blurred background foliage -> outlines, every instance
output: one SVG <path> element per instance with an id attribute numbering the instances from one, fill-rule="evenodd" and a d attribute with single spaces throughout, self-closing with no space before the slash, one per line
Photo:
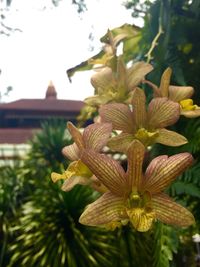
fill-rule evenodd
<path id="1" fill-rule="evenodd" d="M 36 135 L 34 139 L 30 141 L 31 148 L 24 162 L 15 162 L 13 166 L 5 166 L 0 169 L 0 267 L 11 266 L 87 267 L 107 267 L 111 266 L 122 267 L 195 267 L 196 248 L 192 240 L 192 235 L 200 230 L 200 188 L 200 118 L 190 119 L 181 118 L 174 129 L 188 138 L 189 143 L 181 147 L 171 148 L 160 145 L 155 145 L 151 153 L 151 158 L 161 154 L 173 154 L 185 151 L 192 153 L 195 159 L 195 164 L 175 181 L 168 189 L 168 193 L 180 203 L 187 206 L 193 213 L 196 219 L 196 225 L 186 229 L 181 229 L 157 223 L 148 233 L 138 233 L 128 227 L 109 232 L 99 228 L 91 228 L 79 224 L 78 219 L 84 207 L 98 197 L 97 193 L 86 187 L 77 186 L 70 192 L 61 192 L 59 184 L 53 184 L 49 178 L 52 171 L 62 172 L 69 163 L 61 154 L 61 148 L 73 142 L 66 130 L 66 122 L 53 121 L 43 124 L 42 131 Z M 154 67 L 154 71 L 147 78 L 159 85 L 161 74 L 169 65 L 173 71 L 172 84 L 193 86 L 195 90 L 194 100 L 196 104 L 200 104 L 200 77 L 199 73 L 200 59 L 200 2 L 196 0 L 169 0 L 145 1 L 134 0 L 126 2 L 126 7 L 133 10 L 133 17 L 142 17 L 145 25 L 141 28 L 133 26 L 134 36 L 123 39 L 124 47 L 123 55 L 125 62 L 139 60 L 149 61 Z M 92 68 L 88 60 L 73 68 L 68 73 L 70 77 L 76 72 Z M 143 86 L 150 98 L 151 90 L 145 85 Z M 103 50 L 92 58 L 103 57 Z M 156 45 L 152 47 L 155 37 L 157 37 Z M 106 42 L 106 36 L 103 36 L 102 43 Z"/>

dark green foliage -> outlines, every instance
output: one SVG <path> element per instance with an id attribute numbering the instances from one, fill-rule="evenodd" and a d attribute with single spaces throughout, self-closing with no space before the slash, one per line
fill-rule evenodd
<path id="1" fill-rule="evenodd" d="M 185 150 L 193 154 L 194 156 L 199 158 L 200 146 L 200 118 L 195 118 L 197 119 L 192 119 L 188 121 L 184 131 L 184 135 L 185 135 L 189 142 L 184 147 Z"/>
<path id="2" fill-rule="evenodd" d="M 176 231 L 174 228 L 160 223 L 156 223 L 153 228 L 149 231 L 144 233 L 136 232 L 133 228 L 128 226 L 121 229 L 117 232 L 116 239 L 118 246 L 118 250 L 121 252 L 116 259 L 115 267 L 136 267 L 140 266 L 145 267 L 169 267 L 171 262 L 173 258 L 173 255 L 177 250 L 179 243 L 178 237 Z"/>
<path id="3" fill-rule="evenodd" d="M 193 0 L 191 5 L 189 0 L 180 1 L 178 0 L 172 1 L 165 1 L 161 0 L 154 3 L 145 17 L 145 26 L 143 30 L 142 46 L 144 50 L 143 55 L 146 54 L 154 38 L 158 32 L 159 24 L 161 25 L 163 32 L 160 36 L 158 43 L 152 53 L 152 62 L 156 70 L 151 74 L 154 81 L 158 83 L 162 72 L 168 66 L 172 67 L 173 71 L 173 82 L 180 85 L 185 85 L 185 84 L 193 86 L 197 90 L 199 86 L 200 79 L 198 73 L 198 68 L 200 60 L 200 54 L 199 50 L 200 40 L 200 34 L 197 30 L 199 27 L 200 8 L 198 0 Z M 199 95 L 196 91 L 196 94 L 199 98 Z"/>
<path id="4" fill-rule="evenodd" d="M 161 76 L 164 70 L 169 66 L 173 69 L 173 74 L 171 84 L 194 86 L 195 92 L 193 98 L 195 104 L 200 104 L 200 93 L 199 89 L 200 81 L 199 71 L 200 59 L 200 33 L 198 30 L 200 26 L 200 2 L 197 0 L 190 1 L 186 0 L 181 1 L 177 0 L 172 1 L 168 0 L 156 0 L 151 4 L 147 0 L 143 5 L 139 5 L 139 0 L 128 1 L 127 8 L 133 8 L 133 15 L 140 17 L 144 15 L 144 26 L 142 30 L 142 37 L 140 42 L 141 52 L 141 59 L 147 60 L 146 55 L 150 48 L 154 39 L 161 27 L 162 31 L 157 41 L 157 45 L 152 49 L 150 62 L 154 67 L 154 71 L 148 75 L 148 79 L 159 85 Z M 195 266 L 194 260 L 195 248 L 192 242 L 192 237 L 193 233 L 199 232 L 200 218 L 199 212 L 200 208 L 200 157 L 200 118 L 193 119 L 181 118 L 177 124 L 172 129 L 183 135 L 188 139 L 188 144 L 180 147 L 168 147 L 157 144 L 154 146 L 150 154 L 150 158 L 163 154 L 172 155 L 182 152 L 190 152 L 194 157 L 195 161 L 192 167 L 174 181 L 174 183 L 168 189 L 168 193 L 180 203 L 188 207 L 194 214 L 196 221 L 196 225 L 191 228 L 183 230 L 179 230 L 175 232 L 175 238 L 179 237 L 179 243 L 177 249 L 177 253 L 173 261 L 172 265 L 177 267 L 181 266 Z M 156 260 L 153 266 L 165 266 L 163 262 L 161 265 L 156 263 L 159 258 L 159 248 L 154 256 Z M 145 89 L 149 100 L 152 94 L 152 90 L 147 85 Z M 169 252 L 174 250 L 168 245 Z M 157 229 L 160 237 L 163 234 Z M 185 265 L 183 261 L 185 258 Z"/>
<path id="5" fill-rule="evenodd" d="M 23 266 L 66 266 L 75 267 L 112 266 L 112 259 L 117 255 L 117 251 L 115 243 L 115 236 L 111 233 L 98 228 L 91 228 L 80 225 L 78 221 L 79 217 L 86 205 L 95 200 L 99 196 L 89 188 L 80 186 L 76 186 L 73 190 L 67 193 L 60 190 L 60 184 L 53 184 L 50 178 L 50 173 L 54 170 L 61 171 L 66 163 L 61 153 L 61 148 L 71 143 L 70 135 L 65 133 L 66 122 L 52 122 L 44 123 L 42 131 L 38 133 L 30 143 L 31 148 L 22 166 L 17 166 L 6 169 L 2 181 L 4 192 L 2 204 L 0 208 L 3 220 L 3 224 L 0 229 L 2 249 L 1 248 L 2 262 L 2 266 Z"/>
<path id="6" fill-rule="evenodd" d="M 62 192 L 60 188 L 60 184 L 53 184 L 50 178 L 50 174 L 54 166 L 58 171 L 64 168 L 62 163 L 58 163 L 61 155 L 57 153 L 61 146 L 66 145 L 71 143 L 69 135 L 65 136 L 65 123 L 60 122 L 44 123 L 42 132 L 38 133 L 31 142 L 31 149 L 22 167 L 9 168 L 9 172 L 5 173 L 10 189 L 6 189 L 10 200 L 4 202 L 6 209 L 15 211 L 6 214 L 1 206 L 1 209 L 6 216 L 2 242 L 6 244 L 2 255 L 3 265 L 15 267 L 20 266 L 48 266 L 91 267 L 96 266 L 107 267 L 111 266 L 120 267 L 131 267 L 144 266 L 142 267 L 157 266 L 168 267 L 171 259 L 178 246 L 176 231 L 174 228 L 157 223 L 153 229 L 146 233 L 138 233 L 132 227 L 127 226 L 113 232 L 109 232 L 100 228 L 88 227 L 81 225 L 78 221 L 79 217 L 86 205 L 95 200 L 99 195 L 89 188 L 81 186 L 77 186 L 70 192 Z M 9 208 L 8 203 L 12 203 L 13 208 Z M 14 189 L 17 194 L 11 194 Z M 51 153 L 55 150 L 55 154 Z M 60 162 L 64 162 L 63 158 Z"/>
<path id="7" fill-rule="evenodd" d="M 2 166 L 0 169 L 0 266 L 6 266 L 8 259 L 8 255 L 7 250 L 8 252 L 9 243 L 12 238 L 12 232 L 10 231 L 11 223 L 12 223 L 11 218 L 14 218 L 17 214 L 17 210 L 20 206 L 23 198 L 26 194 L 25 189 L 23 186 L 24 180 L 23 182 L 23 177 L 20 176 L 18 171 L 20 166 L 18 162 L 14 162 L 16 163 L 12 166 Z"/>
<path id="8" fill-rule="evenodd" d="M 52 120 L 47 122 L 42 123 L 42 127 L 43 131 L 36 134 L 33 139 L 29 142 L 31 146 L 31 150 L 29 154 L 28 153 L 29 162 L 26 163 L 32 165 L 35 163 L 37 167 L 36 171 L 44 166 L 48 166 L 54 168 L 58 168 L 60 164 L 68 162 L 63 156 L 61 151 L 63 147 L 72 143 L 71 138 L 66 128 L 66 122 L 61 120 L 62 121 L 56 120 Z"/>
<path id="9" fill-rule="evenodd" d="M 38 188 L 27 202 L 22 205 L 21 214 L 18 224 L 13 229 L 17 237 L 10 247 L 12 256 L 9 266 L 84 266 L 112 266 L 110 260 L 117 253 L 113 248 L 113 239 L 109 233 L 98 229 L 90 229 L 79 224 L 78 219 L 84 207 L 93 199 L 91 190 L 84 187 L 77 187 L 73 190 L 67 193 L 63 193 L 58 186 L 49 186 L 49 188 Z"/>

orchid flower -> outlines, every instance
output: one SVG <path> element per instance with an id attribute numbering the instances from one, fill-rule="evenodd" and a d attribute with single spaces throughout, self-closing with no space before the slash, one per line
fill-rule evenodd
<path id="1" fill-rule="evenodd" d="M 160 143 L 165 145 L 174 146 L 178 146 L 187 143 L 187 139 L 183 136 L 175 132 L 165 129 L 165 127 L 173 124 L 179 119 L 180 113 L 180 109 L 179 104 L 169 100 L 166 98 L 154 98 L 150 103 L 147 111 L 145 106 L 146 98 L 143 90 L 138 88 L 137 87 L 134 91 L 131 105 L 130 106 L 120 103 L 113 103 L 102 106 L 99 110 L 100 116 L 103 122 L 108 122 L 112 123 L 113 129 L 122 131 L 119 135 L 113 137 L 108 141 L 107 145 L 113 150 L 125 153 L 128 147 L 133 140 L 136 139 L 140 140 L 146 147 L 155 143 Z"/>
<path id="2" fill-rule="evenodd" d="M 166 97 L 175 102 L 176 102 L 180 104 L 181 111 L 181 115 L 183 115 L 186 117 L 190 118 L 194 118 L 200 116 L 200 107 L 196 105 L 193 104 L 193 99 L 192 101 L 191 97 L 194 93 L 194 91 L 193 87 L 189 86 L 174 86 L 170 85 L 170 80 L 172 72 L 171 68 L 167 68 L 164 72 L 161 78 L 160 86 L 159 88 L 154 84 L 148 81 L 146 81 L 146 83 L 153 87 L 155 97 Z"/>
<path id="3" fill-rule="evenodd" d="M 81 155 L 84 149 L 92 149 L 97 152 L 101 151 L 101 149 L 105 146 L 110 135 L 112 130 L 112 127 L 110 123 L 95 123 L 88 126 L 84 129 L 83 134 L 70 122 L 68 122 L 67 126 L 70 133 L 74 140 L 74 144 L 64 147 L 62 151 L 63 154 L 72 161 L 64 173 L 60 174 L 54 172 L 50 175 L 54 183 L 55 182 L 63 178 L 65 181 L 62 186 L 62 190 L 67 191 L 71 190 L 76 184 L 80 184 L 84 185 L 93 184 L 95 188 L 104 189 L 93 175 L 89 168 L 81 161 Z"/>
<path id="4" fill-rule="evenodd" d="M 145 147 L 138 140 L 134 140 L 128 149 L 127 155 L 128 167 L 126 173 L 119 162 L 107 156 L 88 149 L 84 150 L 81 159 L 102 183 L 107 187 L 109 191 L 105 193 L 98 199 L 87 207 L 79 219 L 80 223 L 91 226 L 108 226 L 113 229 L 130 221 L 134 228 L 138 231 L 144 232 L 150 229 L 154 221 L 159 220 L 164 223 L 184 227 L 188 226 L 194 223 L 194 217 L 187 209 L 175 202 L 167 195 L 162 191 L 179 175 L 188 167 L 192 164 L 193 159 L 190 153 L 182 153 L 169 157 L 165 155 L 158 156 L 157 158 L 153 159 L 147 168 L 145 174 L 142 173 L 142 168 L 145 151 Z"/>
<path id="5" fill-rule="evenodd" d="M 143 62 L 137 62 L 131 67 L 127 69 L 120 56 L 117 62 L 117 72 L 113 72 L 112 68 L 106 67 L 102 69 L 98 72 L 92 76 L 91 81 L 92 84 L 95 89 L 95 95 L 91 97 L 85 99 L 85 103 L 89 105 L 98 106 L 108 103 L 113 102 L 129 102 L 131 95 L 132 90 L 143 80 L 145 75 L 149 73 L 154 68 L 150 64 Z"/>

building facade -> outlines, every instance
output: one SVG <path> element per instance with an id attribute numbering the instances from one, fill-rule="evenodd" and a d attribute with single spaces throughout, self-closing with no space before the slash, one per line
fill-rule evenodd
<path id="1" fill-rule="evenodd" d="M 52 119 L 61 119 L 75 123 L 76 123 L 76 117 L 79 115 L 80 111 L 84 104 L 82 101 L 68 100 L 58 99 L 57 94 L 55 88 L 51 82 L 46 91 L 46 95 L 44 99 L 20 99 L 16 101 L 8 103 L 4 103 L 0 104 L 0 159 L 3 160 L 13 158 L 13 151 L 17 151 L 20 155 L 26 152 L 28 148 L 27 141 L 33 137 L 34 133 L 40 130 L 42 122 Z"/>

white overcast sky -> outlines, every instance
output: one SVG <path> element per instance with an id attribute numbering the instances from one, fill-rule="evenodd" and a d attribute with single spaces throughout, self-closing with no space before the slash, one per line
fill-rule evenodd
<path id="1" fill-rule="evenodd" d="M 12 27 L 21 29 L 22 32 L 17 31 L 9 36 L 0 35 L 0 68 L 2 72 L 0 76 L 0 91 L 5 90 L 6 87 L 12 86 L 13 90 L 10 94 L 4 101 L 11 101 L 22 98 L 44 98 L 47 86 L 51 79 L 54 84 L 58 94 L 58 98 L 82 100 L 87 97 L 93 94 L 93 89 L 90 84 L 91 72 L 76 73 L 72 79 L 72 85 L 69 82 L 65 71 L 90 57 L 99 51 L 101 46 L 99 38 L 105 34 L 108 28 L 112 29 L 126 23 L 134 24 L 134 20 L 131 16 L 131 11 L 127 11 L 122 5 L 123 0 L 85 0 L 88 10 L 79 16 L 74 5 L 71 5 L 71 0 L 62 0 L 58 7 L 53 7 L 50 0 L 13 0 L 10 11 L 6 15 L 6 24 Z M 87 38 L 92 31 L 94 40 L 93 43 Z M 89 49 L 91 45 L 95 45 L 95 52 Z M 46 4 L 47 8 L 43 9 Z"/>

